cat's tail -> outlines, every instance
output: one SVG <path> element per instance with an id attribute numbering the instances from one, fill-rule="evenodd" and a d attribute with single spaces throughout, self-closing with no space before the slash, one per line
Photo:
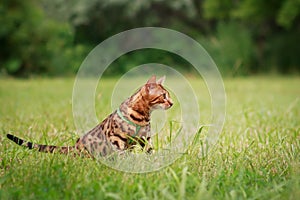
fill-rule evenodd
<path id="1" fill-rule="evenodd" d="M 11 140 L 17 144 L 24 147 L 31 149 L 36 149 L 40 152 L 51 153 L 57 152 L 61 154 L 65 154 L 74 153 L 76 152 L 75 146 L 69 146 L 63 147 L 51 145 L 49 145 L 35 144 L 31 142 L 26 141 L 15 136 L 10 134 L 7 134 L 7 138 Z"/>

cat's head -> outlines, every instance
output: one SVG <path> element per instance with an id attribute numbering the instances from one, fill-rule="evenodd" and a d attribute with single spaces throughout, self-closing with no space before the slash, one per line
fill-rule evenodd
<path id="1" fill-rule="evenodd" d="M 169 93 L 162 85 L 165 79 L 165 76 L 164 76 L 156 81 L 156 76 L 152 76 L 147 82 L 145 85 L 146 93 L 147 93 L 147 97 L 149 104 L 151 110 L 160 109 L 161 109 L 165 110 L 170 108 L 173 104 L 173 102 L 171 98 Z"/>

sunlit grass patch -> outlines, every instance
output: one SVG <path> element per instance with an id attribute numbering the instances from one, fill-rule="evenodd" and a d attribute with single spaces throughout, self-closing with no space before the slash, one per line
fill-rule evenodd
<path id="1" fill-rule="evenodd" d="M 199 91 L 198 99 L 202 116 L 198 133 L 192 140 L 192 145 L 172 164 L 154 173 L 137 174 L 120 172 L 92 159 L 55 154 L 47 154 L 22 148 L 6 139 L 6 133 L 13 133 L 32 142 L 59 145 L 71 145 L 75 143 L 78 136 L 74 125 L 72 114 L 72 93 L 73 79 L 38 79 L 24 80 L 4 79 L 0 81 L 0 199 L 297 199 L 300 194 L 300 110 L 299 89 L 300 81 L 299 77 L 257 77 L 251 78 L 225 79 L 225 85 L 227 97 L 226 122 L 217 142 L 207 154 L 203 154 L 205 147 L 205 139 L 210 121 L 210 113 L 209 100 L 202 100 L 210 96 L 199 93 L 206 88 L 199 85 L 200 81 L 192 79 L 191 83 Z M 181 126 L 180 121 L 168 121 L 161 133 L 156 134 L 153 139 L 156 149 L 164 149 L 170 141 L 174 141 Z M 95 97 L 98 102 L 96 110 L 100 121 L 110 112 L 110 94 L 115 80 L 106 79 L 101 87 L 101 96 Z M 137 165 L 139 160 L 134 160 L 127 166 L 133 168 Z M 175 115 L 170 111 L 170 116 Z"/>

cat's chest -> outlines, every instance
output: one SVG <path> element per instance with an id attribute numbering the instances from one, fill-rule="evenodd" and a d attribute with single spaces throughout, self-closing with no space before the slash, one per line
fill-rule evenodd
<path id="1" fill-rule="evenodd" d="M 118 134 L 127 135 L 131 137 L 133 137 L 140 136 L 138 137 L 145 136 L 145 137 L 149 136 L 150 130 L 150 123 L 145 126 L 140 126 L 136 124 L 129 122 L 128 121 L 123 119 L 116 112 L 112 114 L 111 119 L 111 128 L 112 126 L 111 134 Z"/>

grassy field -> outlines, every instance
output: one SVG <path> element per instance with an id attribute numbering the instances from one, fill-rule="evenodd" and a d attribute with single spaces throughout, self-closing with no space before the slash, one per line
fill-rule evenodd
<path id="1" fill-rule="evenodd" d="M 55 154 L 46 154 L 24 149 L 14 144 L 5 137 L 6 133 L 12 133 L 35 142 L 60 145 L 73 144 L 77 138 L 72 115 L 72 95 L 73 79 L 36 79 L 28 80 L 0 79 L 0 88 L 0 199 L 300 199 L 300 77 L 252 77 L 246 78 L 224 79 L 227 97 L 226 120 L 223 130 L 215 147 L 206 157 L 199 157 L 200 141 L 191 146 L 187 152 L 170 166 L 156 172 L 140 174 L 126 173 L 114 170 L 91 159 L 77 158 Z M 105 117 L 110 111 L 110 99 L 109 92 L 113 87 L 113 80 L 107 79 L 101 91 L 102 96 L 97 115 Z M 190 81 L 197 88 L 197 80 Z M 198 103 L 202 104 L 201 97 Z"/>

